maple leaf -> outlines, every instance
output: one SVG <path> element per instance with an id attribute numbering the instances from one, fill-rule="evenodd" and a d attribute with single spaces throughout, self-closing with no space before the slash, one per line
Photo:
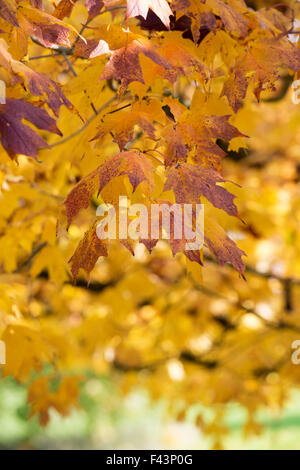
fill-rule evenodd
<path id="1" fill-rule="evenodd" d="M 210 217 L 205 217 L 205 234 L 204 238 L 206 244 L 210 250 L 215 256 L 220 264 L 223 265 L 228 262 L 232 264 L 235 268 L 241 275 L 244 279 L 245 266 L 242 260 L 242 256 L 246 256 L 246 253 L 239 248 L 237 246 L 227 235 L 221 226 L 214 220 Z"/>
<path id="2" fill-rule="evenodd" d="M 210 115 L 208 116 L 202 115 L 193 110 L 193 113 L 185 113 L 181 116 L 179 118 L 174 130 L 178 137 L 176 135 L 176 140 L 182 143 L 184 140 L 191 149 L 194 145 L 196 149 L 195 160 L 205 166 L 211 165 L 218 169 L 220 166 L 220 160 L 225 156 L 225 152 L 216 144 L 216 139 L 221 139 L 228 141 L 235 137 L 244 136 L 235 127 L 228 122 L 230 115 L 222 116 Z"/>
<path id="3" fill-rule="evenodd" d="M 222 178 L 216 170 L 212 168 L 206 168 L 200 165 L 194 165 L 187 163 L 178 164 L 178 165 L 170 167 L 167 172 L 167 177 L 164 188 L 164 191 L 173 190 L 175 195 L 175 199 L 177 203 L 183 203 L 195 204 L 200 203 L 200 197 L 204 196 L 208 200 L 217 208 L 223 210 L 233 216 L 238 216 L 237 208 L 233 201 L 235 197 L 224 188 L 217 184 L 227 181 Z"/>
<path id="4" fill-rule="evenodd" d="M 53 16 L 61 20 L 65 18 L 66 17 L 70 17 L 70 16 L 77 1 L 78 0 L 61 0 L 56 7 L 53 13 Z"/>
<path id="5" fill-rule="evenodd" d="M 36 39 L 42 45 L 48 48 L 52 48 L 58 45 L 69 47 L 71 46 L 70 39 L 71 32 L 74 36 L 78 36 L 77 30 L 70 25 L 63 22 L 57 18 L 42 11 L 27 6 L 23 6 L 19 9 L 20 13 L 19 20 L 21 28 L 29 35 Z"/>
<path id="6" fill-rule="evenodd" d="M 223 86 L 223 89 L 221 93 L 220 97 L 226 96 L 230 105 L 235 113 L 242 107 L 247 91 L 250 79 L 247 75 L 247 67 L 244 60 L 241 60 L 236 66 Z"/>
<path id="7" fill-rule="evenodd" d="M 76 376 L 71 377 L 63 377 L 57 389 L 51 393 L 50 386 L 51 377 L 40 377 L 33 381 L 28 390 L 28 396 L 27 401 L 30 406 L 30 416 L 37 414 L 39 415 L 39 421 L 42 426 L 46 426 L 50 418 L 49 413 L 51 408 L 55 409 L 63 416 L 67 416 L 73 407 L 80 407 L 78 402 L 80 389 L 78 384 L 82 381 L 82 377 Z"/>
<path id="8" fill-rule="evenodd" d="M 255 85 L 254 94 L 259 102 L 261 92 L 266 89 L 275 90 L 275 83 L 280 76 L 280 67 L 284 66 L 296 72 L 300 67 L 300 49 L 286 40 L 282 40 L 275 38 L 263 38 L 265 39 L 255 41 L 252 45 L 237 61 L 228 79 L 224 84 L 221 96 L 225 95 L 234 111 L 237 112 L 240 108 L 246 96 L 248 85 L 252 79 Z"/>
<path id="9" fill-rule="evenodd" d="M 77 41 L 75 48 L 74 55 L 85 59 L 98 57 L 98 56 L 109 53 L 110 51 L 108 44 L 105 40 L 98 39 L 94 38 L 95 39 L 89 39 L 85 41 L 81 40 Z"/>
<path id="10" fill-rule="evenodd" d="M 168 34 L 169 40 L 165 41 L 164 45 L 160 47 L 159 51 L 174 67 L 178 73 L 188 76 L 190 76 L 193 72 L 199 74 L 196 78 L 197 80 L 206 78 L 207 72 L 207 68 L 205 64 L 200 60 L 199 60 L 197 47 L 191 42 L 187 45 L 182 39 L 180 34 L 176 32 L 173 32 Z"/>
<path id="11" fill-rule="evenodd" d="M 33 130 L 22 122 L 23 118 L 39 129 L 62 135 L 57 127 L 54 119 L 50 117 L 45 110 L 38 108 L 23 100 L 8 98 L 5 104 L 0 104 L 0 123 L 1 143 L 11 158 L 15 158 L 16 155 L 23 154 L 37 159 L 37 151 L 39 148 L 48 147 L 48 143 Z"/>
<path id="12" fill-rule="evenodd" d="M 9 0 L 0 0 L 0 16 L 6 21 L 10 23 L 14 26 L 18 27 L 19 25 L 16 15 L 15 4 Z"/>
<path id="13" fill-rule="evenodd" d="M 8 47 L 4 40 L 0 39 L 0 64 L 6 68 L 10 72 L 24 77 L 25 84 L 33 96 L 44 96 L 45 93 L 48 98 L 48 104 L 57 116 L 61 105 L 64 105 L 70 109 L 72 109 L 72 105 L 66 98 L 57 84 L 52 80 L 46 76 L 31 69 L 24 64 L 13 59 L 7 51 Z"/>
<path id="14" fill-rule="evenodd" d="M 109 114 L 103 119 L 93 140 L 97 139 L 101 139 L 108 134 L 112 135 L 114 140 L 118 145 L 121 151 L 123 150 L 127 143 L 132 141 L 134 136 L 134 128 L 138 125 L 151 139 L 155 140 L 155 128 L 153 123 L 154 119 L 159 120 L 159 114 L 151 102 L 148 105 L 144 103 L 139 103 L 137 102 L 128 108 L 117 113 Z"/>
<path id="15" fill-rule="evenodd" d="M 141 16 L 146 19 L 148 12 L 149 8 L 159 17 L 164 25 L 169 29 L 170 27 L 170 17 L 173 13 L 167 1 L 165 0 L 127 0 L 127 18 L 135 17 L 137 16 Z"/>
<path id="16" fill-rule="evenodd" d="M 286 40 L 280 40 L 272 38 L 264 38 L 266 39 L 254 43 L 251 49 L 247 54 L 246 59 L 248 70 L 253 70 L 256 74 L 256 83 L 255 94 L 258 100 L 264 85 L 269 82 L 272 89 L 274 88 L 273 84 L 275 79 L 279 78 L 279 67 L 282 66 L 286 67 L 296 72 L 300 67 L 300 49 Z"/>
<path id="17" fill-rule="evenodd" d="M 87 208 L 93 195 L 97 190 L 99 195 L 102 190 L 109 182 L 113 178 L 118 176 L 127 175 L 134 191 L 139 184 L 145 181 L 152 187 L 153 186 L 154 168 L 152 161 L 144 155 L 131 151 L 127 151 L 115 155 L 108 159 L 101 165 L 81 180 L 72 190 L 67 197 L 64 203 L 66 207 L 66 213 L 69 226 L 73 219 L 82 208 Z"/>
<path id="18" fill-rule="evenodd" d="M 247 24 L 247 20 L 243 16 L 241 12 L 224 1 L 220 0 L 207 0 L 206 5 L 212 8 L 213 12 L 217 14 L 222 20 L 226 28 L 232 33 L 234 33 L 240 37 L 245 37 L 248 31 Z M 240 6 L 240 10 L 247 13 L 247 8 L 243 0 L 238 0 L 236 4 Z"/>
<path id="19" fill-rule="evenodd" d="M 201 255 L 199 249 L 195 250 L 187 249 L 187 244 L 195 242 L 195 240 L 191 240 L 186 237 L 185 230 L 185 221 L 183 215 L 179 220 L 176 220 L 176 216 L 172 210 L 173 204 L 168 201 L 160 200 L 154 202 L 160 205 L 160 207 L 167 206 L 169 207 L 169 219 L 166 225 L 163 217 L 159 217 L 157 228 L 159 234 L 163 239 L 163 234 L 169 233 L 167 240 L 174 257 L 178 253 L 184 253 L 187 258 L 191 261 L 202 265 Z M 143 244 L 151 254 L 154 247 L 158 244 L 159 238 L 153 238 L 153 234 L 149 233 L 149 237 L 146 239 L 139 237 L 139 242 Z M 147 225 L 150 232 L 152 224 L 151 217 L 153 216 L 150 203 L 147 207 L 147 218 L 148 216 Z M 182 234 L 181 238 L 176 237 L 176 231 Z M 202 239 L 204 235 L 198 232 L 198 237 L 199 235 Z M 140 221 L 143 217 L 140 213 Z M 195 219 L 195 213 L 191 216 Z"/>
<path id="20" fill-rule="evenodd" d="M 74 282 L 78 276 L 79 270 L 82 269 L 89 275 L 100 256 L 108 257 L 108 240 L 103 240 L 98 238 L 97 231 L 98 222 L 96 221 L 90 229 L 85 234 L 79 244 L 70 260 L 72 277 Z M 184 218 L 181 219 L 181 226 L 182 239 L 174 235 L 179 228 L 175 219 L 174 213 L 170 210 L 170 225 L 166 227 L 162 218 L 159 219 L 158 228 L 161 237 L 164 231 L 169 229 L 169 237 L 168 242 L 174 256 L 178 253 L 184 253 L 189 260 L 202 265 L 201 255 L 199 250 L 192 250 L 187 248 L 187 244 L 196 241 L 187 239 L 185 235 Z M 137 240 L 127 239 L 121 239 L 120 243 L 127 248 L 132 255 L 134 255 L 134 244 L 138 241 L 144 245 L 150 253 L 156 245 L 159 240 L 151 237 L 145 239 L 140 236 Z M 150 230 L 151 224 L 151 207 L 149 203 L 145 222 Z M 171 207 L 171 203 L 167 201 L 157 201 L 157 203 Z M 140 213 L 139 222 L 144 218 Z M 118 218 L 119 214 L 117 209 L 116 215 Z"/>
<path id="21" fill-rule="evenodd" d="M 186 161 L 189 151 L 189 146 L 186 142 L 182 133 L 178 131 L 178 127 L 171 124 L 162 129 L 161 135 L 164 140 L 164 142 L 167 146 L 167 153 L 166 155 L 169 160 L 175 163 L 182 162 Z"/>
<path id="22" fill-rule="evenodd" d="M 127 46 L 112 52 L 111 58 L 100 77 L 100 80 L 108 80 L 113 78 L 121 81 L 120 93 L 124 92 L 129 84 L 134 81 L 138 81 L 145 84 L 141 66 L 139 60 L 139 54 L 143 54 L 168 71 L 174 71 L 173 66 L 162 56 L 161 56 L 149 42 L 145 40 L 134 40 Z M 169 72 L 168 77 L 170 81 L 175 81 L 175 76 Z"/>
<path id="23" fill-rule="evenodd" d="M 173 0 L 171 5 L 173 10 L 177 12 L 178 16 L 180 12 L 185 15 L 180 19 L 188 17 L 194 42 L 199 42 L 201 34 L 201 30 L 210 30 L 214 32 L 216 31 L 217 23 L 215 15 L 204 5 L 205 3 L 198 0 Z"/>
<path id="24" fill-rule="evenodd" d="M 291 21 L 289 17 L 286 16 L 281 12 L 276 9 L 271 7 L 272 8 L 261 8 L 260 10 L 256 11 L 256 15 L 270 31 L 279 32 L 286 32 L 290 29 L 290 25 Z"/>
<path id="25" fill-rule="evenodd" d="M 7 348 L 7 361 L 2 371 L 4 377 L 10 375 L 21 381 L 27 380 L 33 370 L 40 371 L 44 363 L 51 361 L 53 354 L 53 349 L 49 344 L 40 334 L 38 331 L 21 325 L 10 325 L 5 330 L 2 336 Z M 19 353 L 20 347 L 22 351 L 22 354 Z"/>
<path id="26" fill-rule="evenodd" d="M 85 0 L 85 5 L 88 11 L 89 15 L 89 19 L 90 19 L 98 15 L 100 12 L 104 5 L 104 1 L 102 0 Z"/>
<path id="27" fill-rule="evenodd" d="M 93 226 L 86 232 L 83 238 L 79 243 L 73 255 L 68 262 L 71 264 L 71 270 L 73 281 L 74 282 L 78 275 L 79 269 L 84 269 L 88 275 L 92 271 L 97 261 L 100 256 L 107 256 L 107 241 L 99 239 L 97 235 L 97 222 L 95 222 Z"/>
<path id="28" fill-rule="evenodd" d="M 222 423 L 223 404 L 234 401 L 246 406 L 249 416 L 245 431 L 258 431 L 252 415 L 261 403 L 275 405 L 282 408 L 285 391 L 277 375 L 287 377 L 291 386 L 298 385 L 299 378 L 287 352 L 300 328 L 292 290 L 299 282 L 298 236 L 299 198 L 297 129 L 299 125 L 298 108 L 286 93 L 294 71 L 299 79 L 300 60 L 296 32 L 300 9 L 292 4 L 270 7 L 270 0 L 253 0 L 246 5 L 243 0 L 168 0 L 162 1 L 78 0 L 0 0 L 0 31 L 6 42 L 0 39 L 0 93 L 6 84 L 7 106 L 0 106 L 0 137 L 14 159 L 18 152 L 35 154 L 48 131 L 59 133 L 53 120 L 42 110 L 45 104 L 57 116 L 61 105 L 77 104 L 80 117 L 62 110 L 59 125 L 66 138 L 56 140 L 40 165 L 19 157 L 19 165 L 9 161 L 1 145 L 0 197 L 0 363 L 6 346 L 7 359 L 2 372 L 26 383 L 30 415 L 37 414 L 43 426 L 49 421 L 51 407 L 64 416 L 78 401 L 78 380 L 65 374 L 76 367 L 108 373 L 113 381 L 117 367 L 130 377 L 123 381 L 125 392 L 141 381 L 157 397 L 164 395 L 172 404 L 207 402 L 207 390 L 211 390 L 209 404 L 219 410 L 209 426 L 198 416 L 196 423 L 219 440 L 226 430 Z M 101 200 L 116 207 L 116 233 L 120 228 L 119 197 L 126 193 L 129 207 L 136 203 L 147 204 L 148 227 L 152 217 L 150 209 L 154 204 L 172 204 L 162 200 L 166 188 L 174 193 L 165 196 L 185 204 L 205 202 L 203 249 L 188 251 L 185 231 L 179 240 L 174 235 L 175 216 L 160 219 L 158 239 L 143 239 L 145 227 L 140 224 L 140 235 L 117 242 L 102 241 L 96 234 L 97 222 L 88 224 L 94 210 L 91 200 L 101 190 Z M 65 203 L 69 224 L 81 208 L 91 207 L 66 234 L 63 225 L 55 223 L 61 208 L 61 195 L 70 193 Z M 245 224 L 241 225 L 232 196 L 220 172 L 224 149 L 224 174 L 244 186 L 236 190 Z M 70 286 L 66 266 L 71 250 L 75 251 L 69 266 L 74 281 L 84 269 L 89 276 L 98 259 L 105 256 L 88 287 L 83 281 Z M 250 158 L 244 158 L 244 137 L 237 128 L 254 135 Z M 229 266 L 222 270 L 214 261 L 231 266 L 242 276 L 249 271 L 248 283 L 242 282 Z M 136 18 L 124 25 L 126 7 L 129 18 L 129 3 Z M 249 94 L 254 90 L 257 101 L 263 91 L 265 102 L 259 106 Z M 133 145 L 142 151 L 115 151 L 116 143 L 121 150 Z M 275 289 L 266 279 L 274 279 L 285 288 Z M 248 253 L 249 265 L 244 268 L 242 247 Z M 76 24 L 87 38 L 82 38 L 70 24 Z M 155 245 L 170 230 L 170 239 Z M 140 215 L 130 227 L 139 229 Z M 209 265 L 201 279 L 201 263 Z M 133 210 L 128 216 L 128 224 L 134 222 Z M 99 82 L 102 71 L 110 79 Z M 106 14 L 91 23 L 94 14 Z M 31 374 L 43 370 L 37 381 Z M 184 419 L 184 409 L 177 418 Z M 293 308 L 295 315 L 286 317 Z M 237 112 L 245 102 L 245 109 Z"/>
<path id="29" fill-rule="evenodd" d="M 37 96 L 42 96 L 47 95 L 48 99 L 47 101 L 48 105 L 54 112 L 58 116 L 59 109 L 63 105 L 70 109 L 74 108 L 73 107 L 69 100 L 65 96 L 57 84 L 51 79 L 44 75 L 34 71 L 28 67 L 20 63 L 15 62 L 12 67 L 15 72 L 24 75 L 25 79 L 25 83 L 29 90 L 32 95 Z"/>

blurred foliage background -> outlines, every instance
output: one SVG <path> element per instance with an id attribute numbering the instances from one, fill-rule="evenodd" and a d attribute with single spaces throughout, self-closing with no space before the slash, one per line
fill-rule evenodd
<path id="1" fill-rule="evenodd" d="M 26 401 L 27 396 L 26 387 L 19 384 L 13 379 L 7 378 L 0 383 L 0 449 L 113 449 L 117 450 L 128 449 L 188 449 L 203 450 L 212 448 L 214 440 L 204 435 L 197 425 L 197 416 L 199 412 L 208 425 L 214 418 L 214 412 L 210 409 L 195 405 L 191 408 L 183 421 L 175 421 L 167 412 L 167 400 L 153 402 L 145 390 L 139 390 L 122 399 L 109 377 L 90 374 L 85 385 L 81 388 L 80 409 L 73 409 L 69 416 L 63 417 L 54 410 L 51 411 L 50 421 L 46 428 L 39 425 L 37 417 L 29 418 L 29 407 Z M 290 393 L 290 398 L 280 413 L 275 413 L 263 407 L 258 412 L 256 418 L 257 425 L 256 435 L 245 436 L 246 410 L 233 402 L 226 406 L 225 420 L 227 431 L 223 441 L 223 449 L 292 450 L 300 450 L 300 416 L 298 404 L 300 399 L 300 392 L 295 390 Z"/>

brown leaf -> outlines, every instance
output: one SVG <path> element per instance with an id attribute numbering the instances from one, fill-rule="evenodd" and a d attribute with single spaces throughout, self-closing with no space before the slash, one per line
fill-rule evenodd
<path id="1" fill-rule="evenodd" d="M 244 100 L 246 96 L 247 90 L 249 83 L 249 77 L 247 77 L 247 68 L 242 60 L 235 68 L 235 69 L 230 75 L 228 79 L 224 84 L 221 96 L 226 96 L 230 105 L 235 113 L 242 107 Z"/>
<path id="2" fill-rule="evenodd" d="M 178 253 L 184 253 L 189 260 L 202 265 L 201 257 L 199 249 L 197 250 L 188 250 L 186 246 L 188 243 L 195 242 L 195 240 L 190 240 L 186 237 L 184 224 L 185 222 L 183 212 L 184 207 L 182 204 L 181 211 L 182 209 L 181 228 L 177 224 L 181 223 L 176 218 L 176 217 L 171 209 L 173 204 L 168 201 L 159 200 L 155 202 L 163 208 L 163 205 L 168 206 L 170 210 L 170 215 L 168 225 L 166 226 L 162 216 L 159 219 L 157 228 L 162 239 L 162 233 L 169 233 L 169 239 L 167 239 L 174 257 Z M 147 208 L 148 218 L 149 237 L 146 239 L 139 238 L 139 242 L 143 244 L 151 254 L 153 249 L 159 241 L 159 238 L 152 238 L 153 234 L 151 233 L 151 218 L 152 216 L 150 203 Z M 182 235 L 179 239 L 175 235 L 177 229 Z"/>
<path id="3" fill-rule="evenodd" d="M 93 38 L 95 39 L 90 39 L 86 40 L 86 42 L 80 39 L 76 44 L 75 47 L 74 55 L 80 57 L 85 58 L 85 59 L 98 57 L 98 56 L 109 53 L 110 51 L 109 47 L 106 41 L 99 39 Z"/>
<path id="4" fill-rule="evenodd" d="M 217 171 L 212 168 L 205 168 L 199 165 L 195 165 L 184 163 L 172 167 L 168 170 L 166 182 L 164 188 L 165 191 L 172 190 L 174 191 L 175 197 L 177 203 L 195 204 L 200 203 L 200 197 L 203 196 L 211 202 L 215 207 L 223 210 L 233 216 L 238 216 L 237 208 L 233 202 L 235 197 L 224 188 L 217 184 L 227 181 L 221 177 Z"/>
<path id="5" fill-rule="evenodd" d="M 242 260 L 242 256 L 246 256 L 246 254 L 240 249 L 237 246 L 227 235 L 223 228 L 219 226 L 217 222 L 210 218 L 205 217 L 205 241 L 207 245 L 210 250 L 215 256 L 220 264 L 223 265 L 228 262 L 232 264 L 239 273 L 244 277 L 245 266 Z"/>
<path id="6" fill-rule="evenodd" d="M 144 155 L 128 151 L 122 152 L 113 156 L 108 159 L 101 165 L 81 180 L 72 190 L 67 197 L 64 203 L 66 207 L 66 213 L 69 226 L 73 219 L 82 208 L 87 208 L 93 195 L 97 189 L 98 195 L 110 180 L 118 176 L 127 175 L 134 191 L 139 184 L 145 181 L 152 187 L 154 176 L 154 167 L 152 161 Z"/>
<path id="7" fill-rule="evenodd" d="M 238 130 L 228 122 L 230 116 L 215 116 L 217 115 L 202 116 L 194 110 L 192 115 L 188 114 L 179 119 L 178 130 L 184 137 L 185 141 L 189 143 L 190 147 L 195 146 L 196 150 L 196 161 L 201 163 L 204 166 L 212 166 L 219 169 L 220 165 L 220 160 L 225 156 L 225 152 L 216 144 L 216 139 L 230 140 L 235 137 L 244 136 Z"/>
<path id="8" fill-rule="evenodd" d="M 97 225 L 96 221 L 93 226 L 86 232 L 82 240 L 81 240 L 69 262 L 71 265 L 71 269 L 73 281 L 74 282 L 78 275 L 79 269 L 84 269 L 88 274 L 91 272 L 100 256 L 107 256 L 107 242 L 98 238 L 96 231 Z"/>
<path id="9" fill-rule="evenodd" d="M 141 66 L 139 60 L 139 54 L 143 54 L 168 71 L 174 71 L 174 69 L 170 63 L 154 49 L 153 45 L 148 40 L 133 40 L 127 47 L 123 47 L 113 52 L 111 57 L 102 74 L 99 80 L 108 80 L 110 79 L 121 80 L 120 94 L 124 92 L 129 84 L 134 81 L 138 81 L 144 84 L 144 80 Z M 170 73 L 168 77 L 170 81 L 174 81 L 176 77 Z"/>
<path id="10" fill-rule="evenodd" d="M 280 78 L 280 67 L 284 66 L 296 72 L 300 69 L 300 51 L 298 47 L 284 39 L 270 38 L 264 38 L 260 40 L 254 41 L 250 48 L 242 55 L 238 58 L 229 78 L 224 85 L 221 96 L 225 95 L 233 110 L 237 112 L 240 108 L 246 96 L 248 85 L 252 79 L 255 85 L 254 92 L 258 101 L 263 90 L 275 91 L 275 82 Z"/>
<path id="11" fill-rule="evenodd" d="M 164 141 L 167 145 L 167 151 L 168 149 L 167 155 L 168 159 L 175 163 L 186 161 L 189 151 L 188 145 L 187 145 L 183 136 L 178 130 L 177 126 L 174 126 L 174 124 L 170 124 L 163 129 L 161 135 L 163 137 Z"/>

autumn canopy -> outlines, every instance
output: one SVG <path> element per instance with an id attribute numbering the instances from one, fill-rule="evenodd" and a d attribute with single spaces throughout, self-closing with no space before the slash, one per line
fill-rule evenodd
<path id="1" fill-rule="evenodd" d="M 154 398 L 166 396 L 170 402 L 170 412 L 178 414 L 177 399 L 183 400 L 179 420 L 189 405 L 221 406 L 234 399 L 247 408 L 249 415 L 248 430 L 257 431 L 252 416 L 260 404 L 280 408 L 289 389 L 300 384 L 300 371 L 290 361 L 292 343 L 300 334 L 300 311 L 295 299 L 300 281 L 299 224 L 299 113 L 288 88 L 300 69 L 300 51 L 296 32 L 300 11 L 297 2 L 221 0 L 0 0 L 0 79 L 6 96 L 0 100 L 0 339 L 6 344 L 6 364 L 1 367 L 3 377 L 11 376 L 28 385 L 28 403 L 42 424 L 47 424 L 51 406 L 64 416 L 79 403 L 79 386 L 88 370 L 110 375 L 124 393 L 138 386 L 146 387 Z M 100 240 L 97 236 L 97 205 L 104 203 L 116 206 L 123 195 L 133 204 L 204 204 L 204 248 L 188 252 L 184 240 Z M 198 423 L 220 443 L 224 429 L 215 423 L 209 429 L 199 418 Z M 60 377 L 58 391 L 51 392 L 51 381 Z M 51 365 L 51 373 L 43 373 L 45 364 Z"/>

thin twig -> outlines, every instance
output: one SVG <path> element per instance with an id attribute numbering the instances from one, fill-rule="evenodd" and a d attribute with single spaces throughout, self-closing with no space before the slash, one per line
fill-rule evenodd
<path id="1" fill-rule="evenodd" d="M 44 242 L 35 249 L 32 252 L 27 259 L 20 264 L 13 272 L 14 274 L 18 273 L 31 262 L 36 255 L 46 246 L 47 246 L 47 242 Z"/>
<path id="2" fill-rule="evenodd" d="M 97 15 L 91 18 L 84 24 L 79 32 L 79 35 L 81 35 L 90 23 L 95 19 L 101 15 L 105 14 L 103 13 L 111 12 L 115 10 L 122 9 L 126 8 L 126 6 L 115 6 L 110 8 L 109 8 L 101 12 Z M 78 36 L 75 41 L 73 45 L 74 46 L 77 42 L 79 40 L 79 36 Z"/>
<path id="3" fill-rule="evenodd" d="M 286 278 L 282 277 L 270 272 L 265 272 L 259 271 L 253 267 L 249 265 L 246 265 L 245 270 L 245 272 L 251 274 L 268 279 L 275 279 L 279 281 L 280 282 L 285 283 L 288 279 L 292 285 L 300 285 L 300 279 L 290 278 Z M 205 258 L 206 260 L 215 264 L 218 264 L 216 260 L 212 257 L 206 254 Z M 229 268 L 234 269 L 234 267 L 230 264 L 226 264 Z"/>
<path id="4" fill-rule="evenodd" d="M 68 57 L 65 53 L 66 52 L 62 52 L 62 54 L 68 66 L 70 71 L 71 71 L 75 78 L 76 77 L 78 76 L 71 63 Z"/>
<path id="5" fill-rule="evenodd" d="M 42 55 L 30 57 L 28 59 L 29 61 L 41 59 L 46 58 L 50 58 L 55 57 L 61 55 L 61 53 L 59 52 L 53 52 L 55 53 Z"/>
<path id="6" fill-rule="evenodd" d="M 85 130 L 89 125 L 100 113 L 117 99 L 117 97 L 115 96 L 109 100 L 97 110 L 95 114 L 88 119 L 82 127 L 65 138 L 61 140 L 50 145 L 49 146 L 48 148 L 53 148 L 55 147 L 63 144 L 75 137 Z"/>

